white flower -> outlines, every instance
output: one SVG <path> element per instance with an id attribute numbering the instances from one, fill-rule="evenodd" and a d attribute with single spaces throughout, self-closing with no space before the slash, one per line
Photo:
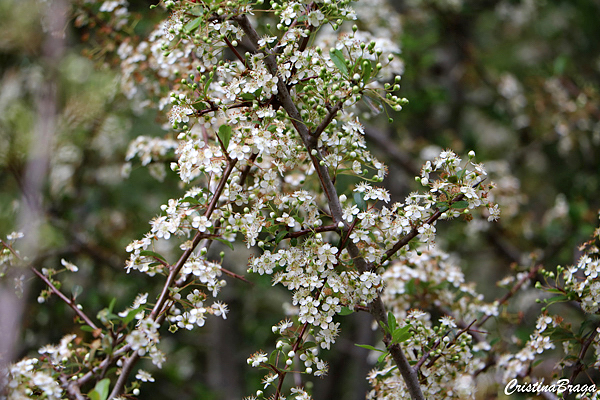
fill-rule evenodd
<path id="1" fill-rule="evenodd" d="M 76 272 L 78 271 L 78 267 L 72 263 L 65 260 L 66 259 L 61 259 L 61 264 L 67 269 L 72 272 Z"/>
<path id="2" fill-rule="evenodd" d="M 208 228 L 212 226 L 212 222 L 209 221 L 206 216 L 195 216 L 192 221 L 192 227 L 196 228 L 201 232 L 205 232 Z"/>
<path id="3" fill-rule="evenodd" d="M 143 382 L 153 382 L 155 381 L 151 374 L 141 369 L 139 369 L 135 377 L 137 379 Z"/>

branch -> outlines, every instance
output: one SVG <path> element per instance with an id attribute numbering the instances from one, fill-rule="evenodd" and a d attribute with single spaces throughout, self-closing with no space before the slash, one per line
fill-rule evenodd
<path id="1" fill-rule="evenodd" d="M 299 231 L 291 232 L 285 235 L 283 239 L 296 238 L 312 233 L 319 232 L 335 231 L 339 230 L 338 226 L 333 224 L 331 225 L 321 226 L 314 228 L 304 229 Z"/>
<path id="2" fill-rule="evenodd" d="M 81 319 L 95 331 L 100 332 L 100 336 L 104 336 L 102 332 L 81 309 L 78 308 L 74 301 L 70 299 L 59 290 L 48 278 L 33 267 L 30 267 L 33 273 L 45 282 L 48 287 L 76 313 Z"/>
<path id="3" fill-rule="evenodd" d="M 299 134 L 309 154 L 320 179 L 321 185 L 326 195 L 332 216 L 335 224 L 343 222 L 345 232 L 348 228 L 342 217 L 343 212 L 335 186 L 329 174 L 327 166 L 321 164 L 322 156 L 317 147 L 317 138 L 311 135 L 298 110 L 283 79 L 279 73 L 275 56 L 266 52 L 265 63 L 271 74 L 278 77 L 278 96 L 292 123 Z M 391 339 L 388 335 L 383 339 L 398 367 L 407 386 L 413 400 L 425 400 L 416 373 L 410 366 L 399 344 L 391 344 Z M 258 48 L 258 35 L 245 14 L 233 18 L 245 32 L 254 48 Z M 368 270 L 368 264 L 360 255 L 360 251 L 356 245 L 350 241 L 347 248 L 357 270 L 362 273 Z M 387 317 L 380 295 L 370 304 L 370 312 L 380 322 L 387 326 Z"/>
<path id="4" fill-rule="evenodd" d="M 334 107 L 330 109 L 328 114 L 326 117 L 312 134 L 313 137 L 318 138 L 323 132 L 335 117 L 340 110 L 342 109 L 343 104 L 340 100 Z"/>
<path id="5" fill-rule="evenodd" d="M 157 302 L 149 315 L 154 321 L 158 321 L 161 315 L 165 315 L 165 305 L 170 296 L 170 289 L 175 282 L 178 274 L 189 258 L 192 254 L 198 244 L 206 235 L 202 232 L 198 231 L 193 238 L 192 245 L 183 252 L 176 264 L 174 264 L 164 285 L 161 293 Z M 121 373 L 109 397 L 112 398 L 119 396 L 123 391 L 125 384 L 130 373 L 140 356 L 136 350 L 124 363 Z M 209 218 L 213 212 L 230 175 L 237 163 L 237 159 L 228 162 L 217 188 L 210 202 L 204 215 Z"/>
<path id="6" fill-rule="evenodd" d="M 578 359 L 569 381 L 573 384 L 576 378 L 583 369 L 584 365 L 582 361 L 584 358 L 590 346 L 594 341 L 598 333 L 597 328 L 599 326 L 598 323 L 590 334 L 590 336 L 585 340 L 578 355 Z"/>
<path id="7" fill-rule="evenodd" d="M 389 259 L 397 252 L 403 247 L 409 243 L 412 239 L 418 235 L 418 228 L 414 227 L 411 231 L 399 240 L 391 249 L 387 251 L 382 259 L 381 263 L 382 263 Z M 444 211 L 438 210 L 428 218 L 423 224 L 431 224 L 441 217 Z M 450 205 L 456 202 L 460 201 L 464 198 L 464 194 L 461 193 L 449 202 Z"/>
<path id="8" fill-rule="evenodd" d="M 538 272 L 542 268 L 541 264 L 531 268 L 528 274 L 524 277 L 512 287 L 510 291 L 507 293 L 499 300 L 497 302 L 499 306 L 504 304 L 528 281 L 534 278 Z M 490 314 L 484 316 L 477 326 L 482 326 L 491 316 Z"/>
<path id="9" fill-rule="evenodd" d="M 246 69 L 250 70 L 251 69 L 247 62 L 245 58 L 241 56 L 237 50 L 225 35 L 224 39 L 227 45 L 234 54 L 243 64 L 246 68 Z"/>

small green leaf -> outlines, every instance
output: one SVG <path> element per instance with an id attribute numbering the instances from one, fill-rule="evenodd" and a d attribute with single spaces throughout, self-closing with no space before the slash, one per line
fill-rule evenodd
<path id="1" fill-rule="evenodd" d="M 211 78 L 210 74 L 209 77 L 204 87 L 204 95 L 205 97 L 207 93 L 211 83 L 213 80 L 214 74 Z"/>
<path id="2" fill-rule="evenodd" d="M 354 200 L 360 210 L 363 212 L 367 210 L 367 204 L 365 200 L 364 199 L 363 193 L 359 192 L 355 192 L 353 196 L 354 198 Z"/>
<path id="3" fill-rule="evenodd" d="M 385 353 L 387 353 L 386 351 L 376 348 L 370 345 L 367 345 L 355 344 L 355 346 L 363 348 L 374 351 Z"/>
<path id="4" fill-rule="evenodd" d="M 468 207 L 468 201 L 464 200 L 460 200 L 462 201 L 459 201 L 452 203 L 451 207 L 455 209 L 463 209 Z"/>
<path id="5" fill-rule="evenodd" d="M 150 257 L 158 259 L 166 262 L 166 260 L 163 256 L 158 253 L 152 251 L 146 250 L 145 250 L 140 252 L 140 255 L 146 257 Z"/>
<path id="6" fill-rule="evenodd" d="M 275 239 L 275 243 L 277 244 L 281 242 L 283 239 L 288 233 L 288 231 L 287 230 L 283 230 L 278 233 Z"/>
<path id="7" fill-rule="evenodd" d="M 232 250 L 234 250 L 234 246 L 233 246 L 232 242 L 229 241 L 225 239 L 221 238 L 216 238 L 213 240 L 216 240 L 226 245 Z"/>
<path id="8" fill-rule="evenodd" d="M 200 204 L 200 201 L 197 199 L 193 197 L 189 197 L 189 196 L 184 198 L 180 201 L 190 203 L 192 205 L 196 205 Z"/>
<path id="9" fill-rule="evenodd" d="M 189 33 L 191 33 L 199 27 L 202 20 L 202 18 L 201 17 L 197 17 L 189 22 L 185 25 L 184 30 Z"/>
<path id="10" fill-rule="evenodd" d="M 387 352 L 382 354 L 378 357 L 378 361 L 376 361 L 380 364 L 384 362 L 386 357 L 387 357 L 388 353 Z"/>
<path id="11" fill-rule="evenodd" d="M 228 125 L 221 125 L 219 129 L 218 136 L 220 139 L 223 145 L 224 149 L 227 149 L 232 135 L 232 128 Z"/>
<path id="12" fill-rule="evenodd" d="M 344 306 L 338 314 L 339 315 L 346 316 L 344 315 L 349 315 L 355 312 L 354 311 L 354 310 L 348 307 L 346 307 Z"/>
<path id="13" fill-rule="evenodd" d="M 302 346 L 303 349 L 307 349 L 318 346 L 317 345 L 316 342 L 310 341 L 306 341 Z"/>
<path id="14" fill-rule="evenodd" d="M 196 16 L 202 16 L 204 13 L 203 7 L 199 5 L 188 10 L 189 13 Z"/>
<path id="15" fill-rule="evenodd" d="M 458 177 L 456 175 L 452 175 L 447 178 L 450 183 L 458 183 Z"/>
<path id="16" fill-rule="evenodd" d="M 449 208 L 449 207 L 447 202 L 439 202 L 434 206 L 439 210 L 437 211 L 443 212 L 447 211 Z"/>
<path id="17" fill-rule="evenodd" d="M 394 332 L 396 330 L 397 324 L 394 314 L 390 311 L 388 311 L 388 325 L 390 332 Z"/>
<path id="18" fill-rule="evenodd" d="M 110 378 L 106 378 L 99 381 L 92 390 L 88 394 L 91 400 L 106 400 L 108 396 L 109 392 Z"/>
<path id="19" fill-rule="evenodd" d="M 269 364 L 274 365 L 276 365 L 277 357 L 279 350 L 276 350 L 272 351 L 269 357 Z"/>
<path id="20" fill-rule="evenodd" d="M 108 311 L 110 313 L 112 313 L 117 300 L 116 297 L 113 297 L 110 303 L 109 302 Z"/>
<path id="21" fill-rule="evenodd" d="M 372 67 L 371 62 L 368 60 L 364 60 L 363 63 L 363 84 L 365 84 L 366 85 L 371 77 Z"/>
<path id="22" fill-rule="evenodd" d="M 252 93 L 242 93 L 240 96 L 242 100 L 248 101 L 252 101 L 252 100 L 256 99 L 256 96 Z"/>
<path id="23" fill-rule="evenodd" d="M 137 309 L 132 309 L 134 310 L 130 310 L 128 313 L 122 320 L 125 325 L 129 324 L 134 319 L 136 315 L 142 311 L 143 310 Z"/>
<path id="24" fill-rule="evenodd" d="M 406 325 L 406 326 L 399 328 L 394 331 L 392 335 L 392 339 L 393 343 L 401 343 L 407 340 L 412 336 L 410 332 L 409 331 L 411 326 L 410 325 Z"/>
<path id="25" fill-rule="evenodd" d="M 348 71 L 343 54 L 340 49 L 335 49 L 335 48 L 330 50 L 330 57 L 333 62 L 336 66 L 342 73 L 343 75 L 347 75 Z"/>

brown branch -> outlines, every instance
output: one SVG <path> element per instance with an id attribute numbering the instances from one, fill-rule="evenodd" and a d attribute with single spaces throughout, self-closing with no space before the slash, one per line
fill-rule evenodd
<path id="1" fill-rule="evenodd" d="M 220 267 L 221 271 L 227 275 L 239 280 L 243 281 L 252 285 L 254 285 L 255 284 L 244 277 L 244 276 L 237 274 L 222 267 Z"/>
<path id="2" fill-rule="evenodd" d="M 316 130 L 311 135 L 315 138 L 319 138 L 319 137 L 335 117 L 340 110 L 342 109 L 343 104 L 340 100 L 335 106 L 330 109 L 328 114 L 325 118 L 319 125 Z"/>
<path id="3" fill-rule="evenodd" d="M 510 291 L 508 292 L 499 300 L 497 302 L 499 306 L 505 304 L 524 284 L 528 281 L 534 278 L 538 272 L 542 268 L 541 264 L 531 268 L 528 274 L 524 277 L 512 287 Z M 491 316 L 490 314 L 484 316 L 478 324 L 478 326 L 482 326 Z"/>
<path id="4" fill-rule="evenodd" d="M 224 39 L 226 43 L 229 48 L 240 61 L 242 62 L 246 69 L 250 70 L 251 69 L 247 62 L 245 58 L 241 56 L 235 47 L 229 40 L 225 35 Z"/>
<path id="5" fill-rule="evenodd" d="M 264 61 L 271 74 L 278 77 L 278 96 L 292 123 L 299 134 L 309 154 L 320 179 L 322 188 L 326 195 L 332 216 L 336 224 L 343 222 L 345 231 L 349 228 L 342 219 L 343 213 L 336 189 L 330 176 L 327 166 L 320 163 L 323 158 L 317 147 L 317 138 L 311 135 L 298 110 L 283 79 L 279 73 L 275 57 L 271 54 L 266 52 Z M 413 400 L 425 400 L 416 373 L 410 366 L 399 344 L 392 344 L 390 335 L 385 335 L 384 341 L 400 371 Z M 246 33 L 254 49 L 258 48 L 258 35 L 245 14 L 233 18 Z M 357 270 L 362 273 L 368 270 L 368 264 L 360 255 L 360 249 L 352 242 L 348 242 L 348 251 Z M 387 325 L 387 319 L 384 306 L 380 295 L 370 304 L 370 313 L 382 324 Z"/>
<path id="6" fill-rule="evenodd" d="M 584 364 L 582 362 L 589 348 L 594 341 L 598 333 L 597 328 L 599 325 L 597 324 L 595 329 L 591 332 L 589 337 L 585 340 L 582 346 L 578 355 L 577 362 L 573 371 L 570 378 L 570 382 L 573 383 L 578 375 L 583 371 Z"/>
<path id="7" fill-rule="evenodd" d="M 299 231 L 287 233 L 284 237 L 284 239 L 295 238 L 297 238 L 308 234 L 318 232 L 316 233 L 331 231 L 335 231 L 339 230 L 338 226 L 333 224 L 331 225 L 321 226 L 314 228 L 304 229 Z"/>
<path id="8" fill-rule="evenodd" d="M 425 354 L 423 356 L 417 363 L 414 367 L 418 371 L 422 365 L 430 356 L 431 352 L 437 349 L 441 343 L 440 339 L 438 338 L 435 343 L 431 350 Z M 475 324 L 476 320 L 473 320 L 469 325 L 461 329 L 451 341 L 446 345 L 449 347 L 455 344 L 458 338 L 464 333 L 470 330 L 470 327 Z M 437 355 L 431 359 L 427 365 L 427 368 L 430 368 L 442 355 Z"/>
<path id="9" fill-rule="evenodd" d="M 78 308 L 76 303 L 61 292 L 46 276 L 41 273 L 34 267 L 30 267 L 31 271 L 42 280 L 45 282 L 45 283 L 52 291 L 55 294 L 62 300 L 88 325 L 93 329 L 98 332 L 99 332 L 102 337 L 104 335 L 101 331 L 82 310 Z"/>
<path id="10" fill-rule="evenodd" d="M 202 232 L 198 231 L 193 238 L 192 245 L 183 252 L 176 264 L 174 264 L 168 276 L 158 300 L 148 317 L 158 322 L 159 318 L 166 315 L 166 309 L 165 305 L 170 297 L 170 289 L 176 280 L 177 275 L 190 257 L 198 244 L 206 235 Z M 140 357 L 137 350 L 124 362 L 121 373 L 109 397 L 112 398 L 119 396 L 122 392 L 128 377 L 135 364 Z M 238 159 L 229 161 L 226 166 L 218 186 L 208 206 L 204 215 L 209 218 L 216 207 L 218 200 Z"/>
<path id="11" fill-rule="evenodd" d="M 382 259 L 382 263 L 390 258 L 403 247 L 409 243 L 412 239 L 418 235 L 418 227 L 414 227 L 411 231 L 399 240 L 391 249 L 387 251 Z M 428 218 L 423 224 L 431 224 L 441 217 L 441 216 L 445 211 L 438 210 Z M 449 202 L 450 205 L 463 199 L 465 195 L 461 193 Z"/>

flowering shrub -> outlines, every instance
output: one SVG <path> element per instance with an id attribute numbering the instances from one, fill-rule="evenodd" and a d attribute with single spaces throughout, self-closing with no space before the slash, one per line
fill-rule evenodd
<path id="1" fill-rule="evenodd" d="M 500 216 L 493 183 L 472 150 L 463 157 L 446 149 L 427 159 L 416 178 L 423 190 L 411 193 L 401 202 L 393 202 L 387 189 L 379 186 L 389 171 L 368 149 L 363 122 L 382 112 L 400 111 L 409 101 L 396 95 L 404 66 L 399 59 L 400 48 L 385 35 L 400 28 L 383 2 L 372 0 L 354 5 L 347 0 L 299 1 L 173 1 L 161 2 L 162 20 L 146 38 L 138 39 L 130 31 L 134 18 L 125 1 L 74 2 L 72 11 L 76 27 L 104 26 L 99 31 L 113 41 L 121 73 L 120 89 L 140 113 L 145 108 L 158 109 L 172 135 L 164 138 L 140 137 L 130 143 L 123 173 L 129 173 L 137 161 L 161 181 L 173 170 L 186 193 L 168 200 L 146 234 L 128 244 L 125 270 L 133 279 L 141 273 L 161 283 L 160 293 L 138 293 L 130 307 L 118 311 L 114 302 L 97 313 L 97 323 L 77 304 L 77 291 L 67 298 L 56 275 L 64 271 L 77 272 L 78 267 L 63 259 L 63 270 L 32 270 L 47 285 L 37 301 L 57 295 L 76 313 L 82 333 L 66 335 L 57 346 L 43 346 L 39 358 L 29 358 L 8 367 L 4 383 L 7 398 L 88 398 L 104 400 L 134 397 L 155 378 L 138 364 L 143 357 L 160 369 L 169 357 L 161 344 L 166 334 L 202 328 L 216 318 L 227 319 L 231 308 L 220 296 L 229 279 L 251 280 L 258 275 L 269 275 L 272 283 L 288 289 L 291 304 L 281 321 L 269 329 L 276 337 L 269 352 L 259 349 L 247 358 L 248 366 L 263 369 L 262 388 L 247 398 L 308 399 L 310 391 L 301 377 L 285 384 L 287 375 L 323 377 L 329 372 L 325 352 L 335 348 L 345 314 L 369 312 L 382 337 L 381 346 L 363 345 L 381 356 L 367 378 L 371 386 L 368 399 L 473 399 L 479 376 L 494 366 L 501 372 L 500 384 L 515 378 L 537 379 L 530 369 L 539 354 L 555 347 L 551 335 L 566 334 L 564 365 L 577 365 L 572 380 L 585 368 L 597 365 L 600 353 L 596 326 L 574 335 L 559 317 L 543 312 L 530 339 L 520 348 L 507 354 L 488 340 L 482 324 L 500 315 L 501 308 L 516 291 L 527 285 L 540 268 L 517 275 L 508 296 L 489 304 L 466 278 L 457 261 L 434 245 L 439 221 L 458 219 L 493 222 Z M 598 312 L 597 248 L 591 246 L 576 268 L 559 269 L 560 280 L 549 291 L 558 295 L 553 301 L 576 301 L 587 314 Z M 248 261 L 247 277 L 225 268 L 224 252 L 217 259 L 209 251 L 215 241 L 239 250 L 241 240 L 255 252 Z M 27 263 L 14 245 L 20 234 L 11 234 L 3 243 L 2 266 L 9 269 Z M 591 345 L 596 353 L 594 361 L 572 360 L 571 354 L 584 354 Z M 514 93 L 508 76 L 503 79 L 502 96 L 514 101 Z M 523 111 L 516 104 L 511 112 Z"/>

